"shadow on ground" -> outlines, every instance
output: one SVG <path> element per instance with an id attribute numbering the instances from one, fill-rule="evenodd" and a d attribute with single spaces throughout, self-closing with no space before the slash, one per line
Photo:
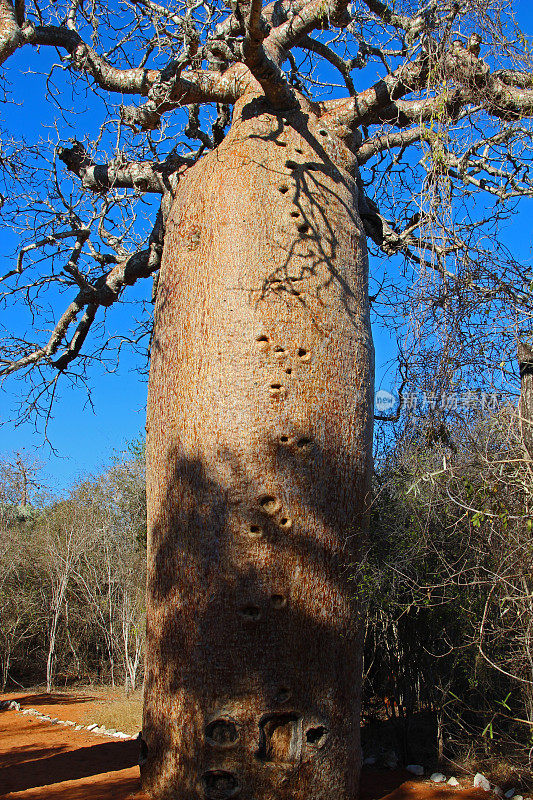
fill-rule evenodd
<path id="1" fill-rule="evenodd" d="M 65 781 L 71 781 L 103 773 L 126 769 L 136 765 L 138 757 L 138 744 L 134 741 L 121 741 L 80 747 L 79 749 L 57 753 L 58 748 L 52 746 L 48 752 L 42 747 L 32 749 L 27 746 L 15 747 L 9 754 L 11 765 L 2 768 L 0 759 L 0 786 L 4 792 L 19 792 L 23 790 Z M 20 759 L 17 764 L 17 753 Z"/>
<path id="2" fill-rule="evenodd" d="M 9 694 L 8 699 L 19 703 L 26 708 L 30 708 L 34 706 L 40 706 L 44 705 L 48 706 L 59 705 L 63 706 L 72 705 L 78 705 L 82 703 L 94 702 L 98 700 L 98 697 L 83 694 L 51 693 L 40 692 L 33 694 L 22 693 L 18 696 L 14 694 Z"/>
<path id="3" fill-rule="evenodd" d="M 38 722 L 28 725 L 18 712 L 8 711 L 2 717 L 0 732 L 0 800 L 149 800 L 141 790 L 137 762 L 138 746 L 136 741 L 108 742 L 89 742 L 87 734 L 78 734 L 69 729 Z M 414 780 L 403 770 L 380 770 L 366 767 L 362 774 L 360 800 L 374 800 L 387 797 L 387 800 L 486 800 L 487 796 L 482 790 L 470 789 L 459 791 Z M 64 703 L 65 710 L 79 702 L 86 702 L 85 695 L 77 701 L 73 695 L 68 704 Z"/>

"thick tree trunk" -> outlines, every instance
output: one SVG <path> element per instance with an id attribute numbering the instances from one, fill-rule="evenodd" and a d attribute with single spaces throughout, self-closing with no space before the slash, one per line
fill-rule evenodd
<path id="1" fill-rule="evenodd" d="M 190 170 L 180 185 L 169 219 L 158 293 L 149 392 L 147 434 L 149 527 L 147 661 L 143 734 L 146 745 L 142 776 L 145 789 L 157 798 L 224 800 L 238 795 L 243 800 L 353 800 L 357 792 L 360 759 L 359 726 L 362 621 L 351 579 L 363 536 L 371 463 L 373 356 L 368 314 L 366 246 L 358 213 L 353 153 L 306 107 L 285 115 L 275 113 L 262 98 L 246 98 L 236 106 L 231 130 L 221 146 Z"/>

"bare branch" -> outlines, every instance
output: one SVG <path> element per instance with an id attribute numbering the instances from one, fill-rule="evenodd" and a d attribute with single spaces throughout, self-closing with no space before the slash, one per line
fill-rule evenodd
<path id="1" fill-rule="evenodd" d="M 108 164 L 98 165 L 89 157 L 82 143 L 75 140 L 71 148 L 59 147 L 57 151 L 59 159 L 64 162 L 68 169 L 79 177 L 84 187 L 94 192 L 105 192 L 115 188 L 130 188 L 142 192 L 163 193 L 170 190 L 169 175 L 186 169 L 194 163 L 194 159 L 179 156 L 171 153 L 162 163 L 155 163 L 150 161 L 138 162 L 129 162 L 120 154 Z"/>
<path id="2" fill-rule="evenodd" d="M 358 163 L 361 165 L 365 163 L 371 158 L 381 152 L 390 150 L 397 147 L 404 148 L 427 137 L 427 129 L 421 126 L 417 126 L 404 131 L 398 131 L 385 134 L 379 133 L 364 142 L 357 152 Z"/>
<path id="3" fill-rule="evenodd" d="M 252 75 L 244 64 L 234 64 L 222 73 L 203 71 L 186 71 L 175 83 L 169 91 L 165 86 L 161 92 L 156 90 L 160 87 L 155 87 L 154 98 L 140 107 L 130 106 L 121 108 L 121 116 L 128 125 L 140 127 L 145 130 L 154 129 L 159 126 L 162 114 L 169 110 L 179 107 L 196 103 L 213 102 L 228 104 L 232 104 L 247 91 L 250 91 L 254 83 Z"/>
<path id="4" fill-rule="evenodd" d="M 287 50 L 296 44 L 304 37 L 316 29 L 328 28 L 331 23 L 338 27 L 345 27 L 350 24 L 351 18 L 347 10 L 347 0 L 309 0 L 285 22 L 273 29 L 264 42 L 265 50 L 270 53 L 277 63 L 282 63 Z"/>
<path id="5" fill-rule="evenodd" d="M 251 0 L 245 20 L 245 36 L 242 45 L 243 61 L 260 84 L 269 100 L 279 106 L 288 106 L 297 105 L 296 97 L 288 82 L 287 78 L 279 66 L 281 59 L 277 58 L 278 51 L 271 51 L 267 45 L 262 43 L 268 36 L 268 31 L 261 18 L 261 12 L 262 4 L 261 0 Z"/>
<path id="6" fill-rule="evenodd" d="M 402 65 L 394 72 L 376 83 L 370 88 L 349 99 L 324 103 L 325 117 L 338 124 L 355 125 L 389 122 L 403 127 L 413 121 L 445 114 L 451 119 L 456 118 L 463 106 L 475 104 L 484 107 L 491 115 L 505 119 L 516 119 L 533 116 L 533 89 L 522 88 L 527 82 L 523 72 L 515 73 L 509 70 L 492 74 L 487 64 L 477 56 L 478 45 L 466 48 L 456 40 L 444 55 L 441 65 L 442 76 L 456 85 L 437 95 L 410 101 L 400 100 L 407 94 L 428 88 L 428 57 L 421 56 L 414 61 Z"/>
<path id="7" fill-rule="evenodd" d="M 324 111 L 323 119 L 337 125 L 355 126 L 375 122 L 383 122 L 382 115 L 386 112 L 387 122 L 396 107 L 394 102 L 409 93 L 423 88 L 427 81 L 429 65 L 428 57 L 424 54 L 415 60 L 402 65 L 395 71 L 376 82 L 373 86 L 349 99 L 329 101 L 323 104 Z"/>
<path id="8" fill-rule="evenodd" d="M 354 60 L 347 60 L 342 58 L 333 50 L 323 43 L 309 36 L 305 36 L 299 43 L 299 47 L 301 47 L 315 53 L 323 58 L 333 65 L 342 75 L 350 95 L 355 95 L 355 88 L 350 74 Z"/>
<path id="9" fill-rule="evenodd" d="M 0 371 L 0 377 L 4 377 L 43 361 L 62 372 L 78 356 L 95 317 L 99 306 L 108 307 L 118 300 L 125 286 L 133 285 L 138 279 L 152 275 L 160 267 L 164 236 L 163 215 L 160 209 L 146 249 L 133 254 L 119 263 L 92 285 L 76 271 L 77 262 L 81 254 L 82 246 L 88 235 L 88 231 L 83 231 L 79 236 L 65 271 L 74 277 L 81 289 L 75 300 L 71 302 L 55 326 L 46 345 L 35 349 L 20 358 L 11 361 L 4 359 Z M 85 305 L 87 309 L 79 323 L 64 352 L 56 361 L 52 360 L 65 338 L 71 325 Z"/>
<path id="10" fill-rule="evenodd" d="M 135 94 L 146 95 L 159 74 L 159 70 L 149 70 L 142 68 L 119 69 L 113 66 L 103 57 L 98 55 L 95 50 L 86 44 L 77 32 L 66 27 L 47 26 L 29 27 L 25 31 L 25 42 L 37 46 L 45 45 L 65 49 L 70 57 L 69 65 L 72 70 L 88 75 L 104 90 L 126 94 Z"/>
<path id="11" fill-rule="evenodd" d="M 391 25 L 405 29 L 407 29 L 411 18 L 408 16 L 395 13 L 384 3 L 379 0 L 363 0 L 371 12 L 384 22 Z"/>

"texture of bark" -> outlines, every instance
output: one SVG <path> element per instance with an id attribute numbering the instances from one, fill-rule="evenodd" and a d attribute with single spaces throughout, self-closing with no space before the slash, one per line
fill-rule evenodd
<path id="1" fill-rule="evenodd" d="M 147 437 L 148 481 L 148 596 L 147 669 L 145 689 L 143 786 L 154 798 L 221 800 L 238 796 L 244 800 L 352 800 L 357 794 L 360 758 L 359 729 L 362 620 L 351 581 L 364 536 L 371 467 L 373 352 L 368 315 L 366 242 L 358 212 L 355 157 L 333 128 L 324 127 L 311 104 L 277 114 L 265 98 L 250 96 L 236 103 L 231 130 L 220 146 L 190 169 L 181 182 L 168 221 L 158 290 L 148 404 Z"/>
<path id="2" fill-rule="evenodd" d="M 17 21 L 15 9 L 10 0 L 0 0 L 0 65 L 17 49 L 23 39 L 21 30 Z"/>
<path id="3" fill-rule="evenodd" d="M 521 389 L 519 405 L 520 419 L 523 445 L 529 457 L 533 460 L 533 347 L 521 341 L 518 346 L 518 358 L 521 382 Z"/>

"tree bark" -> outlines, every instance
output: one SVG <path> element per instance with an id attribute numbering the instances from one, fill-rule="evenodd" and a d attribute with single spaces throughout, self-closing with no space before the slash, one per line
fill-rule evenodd
<path id="1" fill-rule="evenodd" d="M 264 98 L 247 96 L 236 103 L 232 126 L 223 143 L 182 178 L 169 219 L 158 289 L 147 416 L 148 510 L 148 608 L 142 779 L 145 790 L 155 798 L 275 800 L 353 800 L 357 793 L 360 759 L 359 728 L 362 617 L 352 576 L 363 541 L 371 471 L 373 350 L 369 324 L 366 244 L 358 211 L 355 156 L 333 129 L 324 127 L 311 103 L 286 113 L 276 112 Z"/>
<path id="2" fill-rule="evenodd" d="M 524 342 L 519 342 L 518 347 L 518 359 L 521 382 L 521 388 L 519 405 L 520 425 L 523 445 L 528 458 L 533 459 L 533 348 L 528 344 Z"/>
<path id="3" fill-rule="evenodd" d="M 54 595 L 52 601 L 52 618 L 50 623 L 49 638 L 49 642 L 46 671 L 46 692 L 50 693 L 53 687 L 55 667 L 55 663 L 56 639 L 60 616 L 69 576 L 70 567 L 67 560 L 66 570 L 59 579 L 59 584 L 55 590 L 53 589 Z"/>

